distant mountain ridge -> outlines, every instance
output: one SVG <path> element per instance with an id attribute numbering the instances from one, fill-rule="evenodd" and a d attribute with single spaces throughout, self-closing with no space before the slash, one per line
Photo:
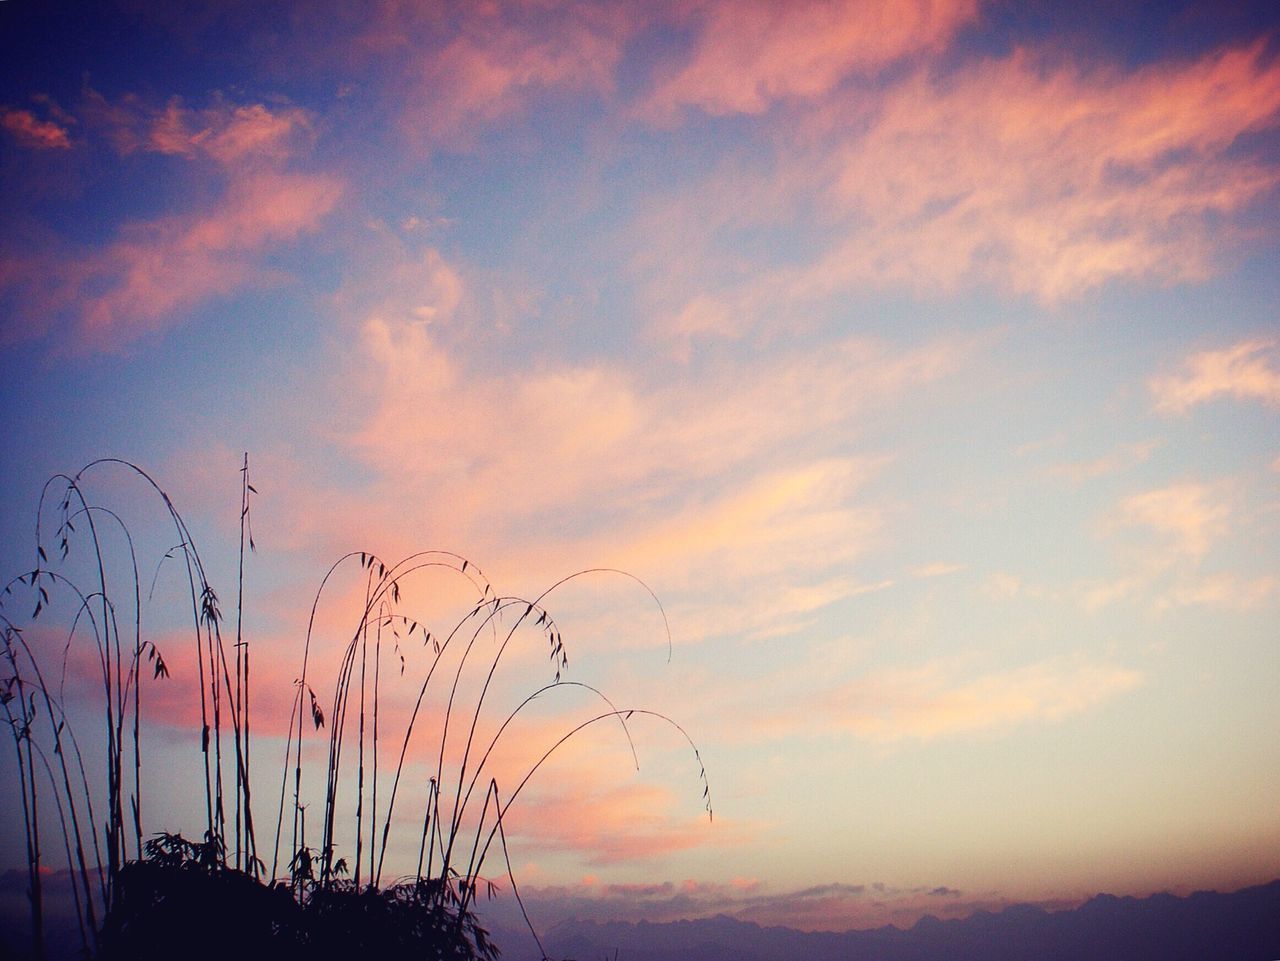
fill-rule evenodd
<path id="1" fill-rule="evenodd" d="M 1033 905 L 1015 905 L 998 912 L 979 912 L 967 918 L 943 921 L 928 915 L 906 931 L 893 926 L 844 932 L 806 932 L 784 927 L 765 927 L 723 916 L 703 920 L 651 923 L 567 921 L 549 930 L 544 940 L 550 956 L 588 961 L 616 958 L 620 961 L 1280 961 L 1280 880 L 1230 893 L 1199 892 L 1183 898 L 1161 893 L 1143 899 L 1100 894 L 1074 910 L 1050 912 Z"/>

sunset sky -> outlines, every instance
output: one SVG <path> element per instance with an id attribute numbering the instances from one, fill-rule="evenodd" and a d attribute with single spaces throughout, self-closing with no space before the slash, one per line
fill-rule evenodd
<path id="1" fill-rule="evenodd" d="M 0 2 L 0 384 L 5 426 L 0 552 L 5 579 L 31 569 L 40 485 L 97 457 L 123 457 L 148 469 L 187 518 L 227 610 L 234 606 L 241 462 L 249 453 L 256 551 L 246 563 L 246 628 L 259 657 L 263 767 L 271 768 L 315 587 L 344 551 L 454 550 L 480 567 L 499 593 L 532 597 L 569 573 L 602 566 L 631 572 L 660 597 L 672 635 L 644 588 L 615 574 L 578 579 L 548 598 L 571 654 L 568 676 L 679 721 L 702 751 L 716 816 L 707 822 L 696 760 L 662 725 L 637 725 L 638 773 L 623 740 L 595 735 L 561 758 L 511 827 L 512 867 L 536 914 L 659 919 L 727 913 L 762 922 L 839 930 L 1027 900 L 1063 905 L 1092 894 L 1236 888 L 1280 876 L 1280 18 L 1269 2 L 1111 4 L 958 0 L 612 3 L 60 3 Z M 194 750 L 177 603 L 162 581 L 147 610 L 174 676 L 145 686 L 161 758 Z M 157 512 L 119 472 L 97 471 L 89 486 L 145 528 Z M 189 799 L 176 778 L 154 788 L 150 829 L 176 830 Z M 551 680 L 544 652 L 532 648 L 508 680 L 512 692 Z M 4 867 L 21 866 L 20 823 L 2 814 Z M 417 587 L 424 611 L 442 610 L 453 581 Z"/>

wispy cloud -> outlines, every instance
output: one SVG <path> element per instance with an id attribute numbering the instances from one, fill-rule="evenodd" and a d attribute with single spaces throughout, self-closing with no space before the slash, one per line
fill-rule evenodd
<path id="1" fill-rule="evenodd" d="M 1280 66 L 1265 59 L 1261 45 L 1214 54 L 1192 64 L 1153 67 L 1131 74 L 1041 64 L 1030 50 L 978 65 L 945 80 L 932 80 L 923 71 L 887 93 L 868 131 L 832 155 L 838 170 L 831 198 L 870 222 L 869 235 L 830 255 L 818 269 L 835 275 L 878 276 L 944 289 L 979 279 L 1050 302 L 1072 297 L 1115 277 L 1135 277 L 1168 281 L 1201 278 L 1213 269 L 1218 240 L 1203 217 L 1234 214 L 1280 182 L 1276 169 L 1228 150 L 1240 135 L 1274 124 L 1280 104 Z"/>
<path id="2" fill-rule="evenodd" d="M 559 93 L 603 95 L 612 89 L 616 69 L 636 10 L 587 5 L 522 9 L 513 5 L 473 5 L 456 21 L 455 29 L 443 35 L 431 17 L 423 21 L 399 9 L 378 25 L 379 43 L 409 53 L 393 86 L 402 92 L 401 124 L 412 140 L 427 146 L 457 150 L 472 146 L 478 133 L 496 122 L 525 112 L 538 99 Z"/>
<path id="3" fill-rule="evenodd" d="M 148 152 L 192 158 L 207 157 L 224 166 L 254 161 L 283 161 L 298 152 L 312 132 L 312 115 L 299 107 L 255 103 L 237 104 L 220 95 L 214 95 L 208 107 L 188 107 L 181 98 L 174 97 L 158 107 L 135 95 L 125 95 L 113 102 L 94 90 L 87 90 L 83 110 L 87 123 L 98 131 L 123 155 Z"/>
<path id="4" fill-rule="evenodd" d="M 955 659 L 936 659 L 915 667 L 883 668 L 806 699 L 783 716 L 768 718 L 768 726 L 776 731 L 841 729 L 863 740 L 884 745 L 910 740 L 922 741 L 986 733 L 1006 733 L 1023 723 L 1054 722 L 1085 712 L 1142 684 L 1142 674 L 1119 664 L 1076 656 L 1049 659 L 1016 668 L 973 674 Z"/>
<path id="5" fill-rule="evenodd" d="M 37 149 L 70 149 L 71 143 L 68 129 L 53 120 L 43 120 L 37 117 L 29 110 L 4 107 L 0 107 L 0 126 L 6 131 L 22 146 Z"/>
<path id="6" fill-rule="evenodd" d="M 691 57 L 658 85 L 646 104 L 647 113 L 661 117 L 686 104 L 713 114 L 762 113 L 778 100 L 826 95 L 851 73 L 871 74 L 904 57 L 944 47 L 960 26 L 977 16 L 977 0 L 890 2 L 883 0 L 872 2 L 799 2 L 783 4 L 760 2 L 735 3 L 719 0 L 694 6 L 692 15 L 698 30 Z"/>
<path id="7" fill-rule="evenodd" d="M 974 670 L 974 658 L 935 658 L 920 664 L 873 668 L 849 679 L 815 685 L 809 678 L 800 694 L 784 697 L 777 694 L 786 684 L 776 676 L 767 701 L 778 706 L 758 716 L 753 736 L 766 738 L 816 735 L 829 736 L 834 730 L 885 749 L 906 743 L 970 737 L 1004 737 L 1029 724 L 1053 724 L 1084 713 L 1143 685 L 1143 673 L 1112 660 L 1076 654 L 1056 656 L 1013 668 Z"/>
<path id="8" fill-rule="evenodd" d="M 263 173 L 234 182 L 219 205 L 207 213 L 191 213 L 127 225 L 113 242 L 101 250 L 60 260 L 31 262 L 31 275 L 22 292 L 23 315 L 71 315 L 76 349 L 113 349 L 175 321 L 175 315 L 208 299 L 225 296 L 246 285 L 263 283 L 279 277 L 257 261 L 270 245 L 289 242 L 310 231 L 332 210 L 341 194 L 341 183 L 325 175 Z"/>
<path id="9" fill-rule="evenodd" d="M 602 359 L 493 372 L 477 369 L 466 345 L 453 343 L 446 318 L 431 324 L 405 319 L 407 300 L 397 313 L 380 308 L 364 322 L 359 382 L 370 385 L 352 419 L 360 426 L 348 437 L 352 452 L 376 469 L 394 464 L 400 478 L 410 478 L 424 529 L 457 543 L 478 544 L 501 534 L 508 552 L 542 570 L 559 557 L 569 570 L 585 563 L 624 567 L 654 584 L 678 612 L 693 586 L 716 583 L 727 610 L 694 613 L 682 627 L 699 635 L 717 621 L 755 631 L 867 588 L 847 567 L 873 543 L 882 522 L 876 507 L 859 501 L 862 488 L 887 463 L 887 455 L 848 456 L 833 439 L 855 434 L 867 415 L 955 368 L 964 352 L 945 342 L 900 352 L 863 339 L 782 354 L 771 367 L 746 376 L 733 364 L 692 379 L 681 369 L 641 381 L 623 365 Z M 454 302 L 453 280 L 412 299 L 429 303 Z"/>
<path id="10" fill-rule="evenodd" d="M 1157 600 L 1157 608 L 1162 610 L 1201 605 L 1225 609 L 1248 610 L 1262 606 L 1280 593 L 1280 584 L 1274 576 L 1244 577 L 1231 573 L 1220 572 L 1186 579 L 1172 588 Z"/>
<path id="11" fill-rule="evenodd" d="M 725 824 L 712 825 L 703 812 L 689 812 L 690 804 L 680 805 L 667 789 L 653 785 L 631 784 L 588 794 L 558 790 L 555 797 L 547 796 L 514 806 L 506 834 L 519 844 L 520 853 L 536 857 L 541 852 L 576 852 L 588 865 L 598 866 L 649 860 L 693 847 L 726 843 Z M 676 814 L 684 807 L 686 814 Z"/>
<path id="12" fill-rule="evenodd" d="M 964 570 L 964 565 L 941 561 L 913 567 L 910 572 L 913 577 L 924 579 L 944 576 Z"/>
<path id="13" fill-rule="evenodd" d="M 1128 496 L 1120 503 L 1114 523 L 1121 526 L 1134 526 L 1148 529 L 1165 538 L 1167 546 L 1182 555 L 1197 557 L 1204 555 L 1225 532 L 1230 509 L 1217 490 L 1210 485 L 1192 482 L 1187 482 Z"/>
<path id="14" fill-rule="evenodd" d="M 210 198 L 204 189 L 191 203 L 158 217 L 123 222 L 108 242 L 75 250 L 67 245 L 10 255 L 0 276 L 14 294 L 19 310 L 5 332 L 11 337 L 41 336 L 60 326 L 69 333 L 71 350 L 114 349 L 177 321 L 182 311 L 249 286 L 279 281 L 281 275 L 267 265 L 269 252 L 315 230 L 343 196 L 344 183 L 333 175 L 292 170 L 289 160 L 309 147 L 309 116 L 293 107 L 270 108 L 260 103 L 235 105 L 218 96 L 210 107 L 193 111 L 176 99 L 157 109 L 129 95 L 114 103 L 89 90 L 83 109 L 85 127 L 124 156 L 145 152 L 204 162 L 214 170 L 211 180 L 222 188 Z"/>
<path id="15" fill-rule="evenodd" d="M 1051 474 L 1065 478 L 1076 485 L 1090 480 L 1124 471 L 1148 461 L 1153 453 L 1159 448 L 1161 442 L 1154 440 L 1147 440 L 1130 444 L 1121 445 L 1108 453 L 1090 460 L 1057 464 L 1050 469 Z"/>
<path id="16" fill-rule="evenodd" d="M 1225 395 L 1240 400 L 1256 400 L 1274 406 L 1280 406 L 1280 352 L 1275 339 L 1256 339 L 1243 341 L 1226 348 L 1199 352 L 1190 356 L 1183 365 L 1183 371 L 1153 378 L 1148 384 L 1157 410 L 1166 413 L 1183 413 L 1195 406 Z"/>
<path id="17" fill-rule="evenodd" d="M 1238 218 L 1280 183 L 1280 169 L 1239 145 L 1250 133 L 1275 128 L 1280 107 L 1280 67 L 1255 45 L 1215 52 L 1195 62 L 1162 64 L 1131 72 L 1112 67 L 1084 68 L 1025 47 L 1002 59 L 985 59 L 944 74 L 921 68 L 857 98 L 831 94 L 759 122 L 774 135 L 768 162 L 729 157 L 706 184 L 673 191 L 670 203 L 656 205 L 639 228 L 664 236 L 679 222 L 686 239 L 679 263 L 662 263 L 658 241 L 640 259 L 654 271 L 659 308 L 651 329 L 686 357 L 691 342 L 741 336 L 764 325 L 797 324 L 817 305 L 846 291 L 889 286 L 933 297 L 980 286 L 1051 305 L 1073 299 L 1114 279 L 1165 284 L 1199 280 L 1219 271 L 1243 234 Z M 753 231 L 784 228 L 797 222 L 822 238 L 813 257 L 746 271 L 725 238 L 751 237 Z M 668 277 L 681 277 L 686 296 L 672 299 Z"/>
<path id="18" fill-rule="evenodd" d="M 1276 580 L 1268 573 L 1252 570 L 1241 557 L 1229 562 L 1221 549 L 1245 525 L 1240 515 L 1240 494 L 1235 484 L 1226 480 L 1209 483 L 1185 481 L 1123 497 L 1103 520 L 1102 531 L 1115 542 L 1119 570 L 1110 577 L 1090 579 L 1078 585 L 1073 592 L 1087 610 L 1094 611 L 1123 600 L 1138 600 L 1156 614 L 1193 606 L 1205 606 L 1228 610 L 1249 610 L 1268 604 L 1276 594 Z M 1223 562 L 1232 566 L 1221 570 Z"/>

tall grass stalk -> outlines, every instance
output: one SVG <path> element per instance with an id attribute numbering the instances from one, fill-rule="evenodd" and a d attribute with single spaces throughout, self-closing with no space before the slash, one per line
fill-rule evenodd
<path id="1" fill-rule="evenodd" d="M 0 698 L 13 741 L 31 901 L 33 956 L 42 958 L 45 811 L 52 809 L 71 877 L 77 922 L 85 954 L 119 957 L 128 929 L 120 913 L 165 902 L 163 871 L 195 870 L 231 890 L 291 894 L 285 901 L 303 914 L 273 917 L 261 936 L 294 946 L 318 936 L 375 938 L 369 917 L 400 918 L 407 945 L 452 943 L 461 953 L 437 957 L 494 957 L 497 951 L 474 916 L 477 898 L 499 884 L 483 868 L 496 855 L 521 911 L 528 920 L 511 867 L 505 825 L 513 805 L 552 756 L 583 731 L 603 723 L 615 724 L 638 769 L 631 725 L 638 719 L 659 721 L 682 735 L 694 755 L 706 813 L 711 816 L 710 790 L 698 750 L 683 728 L 661 713 L 617 706 L 596 687 L 563 677 L 570 663 L 561 630 L 546 605 L 551 593 L 571 581 L 602 573 L 630 578 L 648 594 L 661 617 L 670 656 L 671 635 L 661 604 L 645 583 L 623 572 L 594 568 L 562 579 L 532 600 L 498 594 L 481 570 L 460 554 L 422 551 L 391 564 L 368 552 L 347 552 L 329 568 L 312 598 L 283 746 L 270 873 L 259 857 L 251 791 L 251 647 L 244 619 L 246 556 L 254 551 L 248 454 L 242 460 L 234 638 L 227 651 L 220 602 L 185 521 L 153 477 L 129 461 L 105 458 L 46 482 L 36 512 L 36 565 L 8 583 L 0 597 L 0 636 L 4 640 Z M 190 610 L 194 695 L 198 697 L 203 798 L 199 841 L 164 831 L 146 835 L 143 683 L 179 682 L 146 629 L 138 544 L 120 513 L 92 501 L 86 491 L 105 473 L 129 478 L 158 500 L 174 543 L 157 562 L 178 561 Z M 534 704 L 576 693 L 602 705 L 512 772 L 496 771 L 498 752 Z M 337 649 L 337 669 L 329 697 L 319 695 L 312 676 L 319 653 L 331 642 L 317 615 L 333 584 L 350 569 L 362 579 L 363 605 Z M 68 709 L 67 679 L 83 661 L 80 651 L 92 653 L 100 694 L 103 779 L 90 778 L 74 725 L 85 718 Z M 533 638 L 549 660 L 549 677 L 505 713 L 491 703 L 508 653 Z M 440 574 L 457 579 L 475 598 L 438 634 L 411 607 L 404 588 Z M 398 855 L 417 858 L 414 873 L 384 882 L 394 826 L 412 824 Z M 387 704 L 388 681 L 408 678 L 411 704 Z M 402 708 L 408 715 L 386 750 L 386 712 Z M 318 846 L 308 843 L 307 807 L 320 803 Z M 421 812 L 399 812 L 411 782 L 423 805 Z M 11 610 L 24 597 L 35 603 L 25 626 Z M 332 925 L 360 916 L 368 929 L 357 935 Z M 107 525 L 120 533 L 121 550 L 104 538 Z M 48 623 L 55 607 L 63 616 L 61 633 Z M 430 758 L 431 769 L 414 775 L 417 757 Z M 318 771 L 309 747 L 323 747 Z"/>

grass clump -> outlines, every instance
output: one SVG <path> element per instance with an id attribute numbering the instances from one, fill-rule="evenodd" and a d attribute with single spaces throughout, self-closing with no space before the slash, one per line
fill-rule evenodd
<path id="1" fill-rule="evenodd" d="M 158 957 L 220 958 L 236 953 L 315 961 L 364 954 L 472 961 L 493 961 L 499 952 L 476 917 L 477 902 L 507 883 L 524 913 L 508 855 L 505 823 L 512 806 L 555 753 L 589 727 L 615 724 L 634 757 L 630 726 L 638 719 L 659 720 L 689 743 L 710 817 L 710 793 L 697 749 L 681 727 L 661 713 L 617 706 L 595 687 L 567 679 L 568 650 L 545 601 L 553 590 L 591 570 L 565 578 L 534 599 L 501 596 L 468 558 L 432 550 L 389 564 L 370 552 L 349 552 L 332 565 L 312 600 L 287 729 L 272 789 L 279 790 L 270 845 L 260 845 L 252 773 L 263 770 L 251 727 L 252 644 L 243 626 L 244 558 L 255 549 L 247 455 L 241 473 L 240 539 L 234 625 L 228 623 L 186 523 L 154 478 L 131 462 L 104 458 L 46 483 L 36 514 L 36 565 L 7 584 L 0 598 L 0 708 L 12 734 L 29 882 L 32 957 L 44 957 L 42 878 L 52 837 L 73 879 L 72 894 L 84 955 L 109 961 Z M 198 697 L 198 839 L 144 829 L 144 686 L 182 682 Z M 158 501 L 168 540 L 156 567 L 178 565 L 187 609 L 189 677 L 171 677 L 171 664 L 144 627 L 144 551 L 120 512 L 94 501 L 86 491 L 103 473 L 132 482 Z M 496 762 L 533 704 L 570 695 L 599 705 L 516 766 Z M 454 578 L 472 595 L 461 614 L 437 632 L 410 605 L 407 588 L 429 572 Z M 549 676 L 509 709 L 498 707 L 499 670 L 531 637 L 546 650 Z M 317 619 L 322 600 L 339 574 L 358 578 L 359 613 L 336 645 Z M 88 710 L 82 693 L 66 690 L 88 663 L 97 691 Z M 337 670 L 327 697 L 313 674 L 336 653 Z M 390 877 L 388 866 L 407 851 L 417 855 L 413 872 Z M 21 597 L 34 605 L 24 621 L 10 615 Z M 410 694 L 389 705 L 392 681 Z M 87 723 L 98 735 L 83 741 L 75 731 Z"/>

